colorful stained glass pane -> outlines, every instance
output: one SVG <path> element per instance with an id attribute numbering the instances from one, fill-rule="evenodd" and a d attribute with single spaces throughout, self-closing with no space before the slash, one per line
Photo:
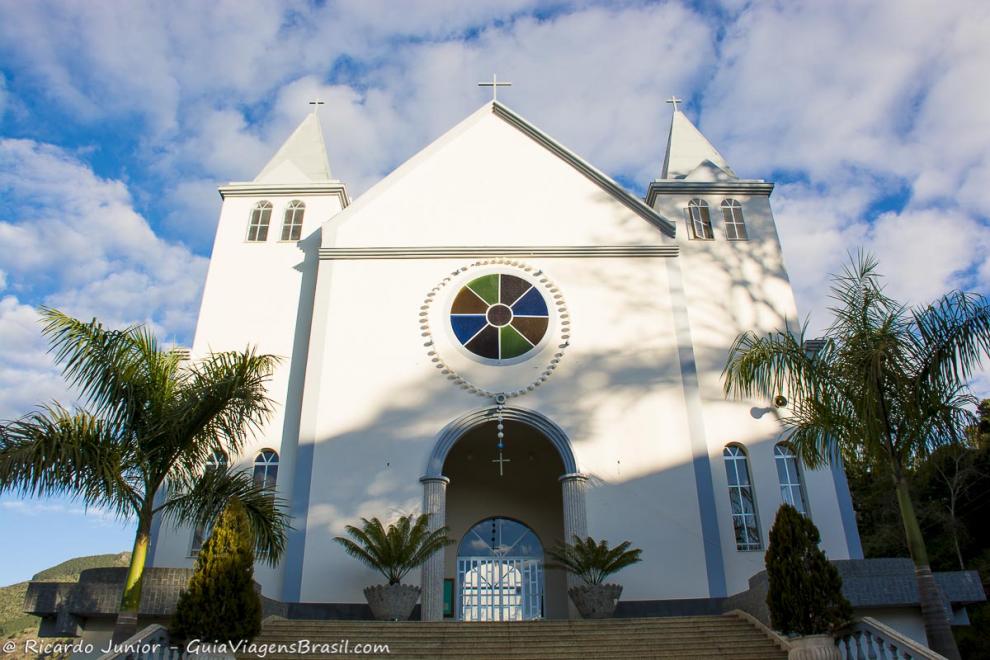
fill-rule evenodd
<path id="1" fill-rule="evenodd" d="M 476 278 L 467 283 L 456 295 L 450 309 L 451 328 L 458 341 L 469 351 L 480 357 L 496 360 L 508 360 L 524 356 L 543 340 L 549 326 L 549 313 L 547 303 L 536 286 L 521 277 L 507 274 L 492 274 Z"/>
<path id="2" fill-rule="evenodd" d="M 536 288 L 532 288 L 512 306 L 513 314 L 519 316 L 548 316 L 548 311 L 546 303 L 542 296 Z"/>
<path id="3" fill-rule="evenodd" d="M 493 359 L 499 359 L 499 333 L 496 327 L 489 325 L 481 331 L 469 342 L 464 346 L 469 350 L 482 357 Z"/>
<path id="4" fill-rule="evenodd" d="M 519 299 L 532 285 L 521 278 L 515 276 L 503 274 L 501 275 L 500 302 L 507 305 L 511 305 Z"/>
<path id="5" fill-rule="evenodd" d="M 485 314 L 489 305 L 470 289 L 465 286 L 458 294 L 454 300 L 451 309 L 451 314 Z"/>
<path id="6" fill-rule="evenodd" d="M 489 304 L 494 304 L 498 302 L 499 275 L 495 274 L 480 277 L 468 283 L 468 287 L 474 291 L 480 297 Z"/>
<path id="7" fill-rule="evenodd" d="M 511 325 L 525 337 L 529 342 L 535 346 L 542 340 L 546 332 L 550 320 L 546 317 L 514 317 Z"/>
<path id="8" fill-rule="evenodd" d="M 524 354 L 533 348 L 533 345 L 528 342 L 523 336 L 510 325 L 500 328 L 500 354 L 502 359 L 510 359 Z"/>
<path id="9" fill-rule="evenodd" d="M 482 315 L 451 315 L 451 326 L 457 339 L 464 345 L 487 324 L 486 316 Z"/>

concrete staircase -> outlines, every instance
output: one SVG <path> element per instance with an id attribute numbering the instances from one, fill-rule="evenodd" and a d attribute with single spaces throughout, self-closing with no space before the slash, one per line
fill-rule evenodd
<path id="1" fill-rule="evenodd" d="M 267 619 L 255 644 L 287 644 L 301 639 L 315 645 L 346 644 L 351 655 L 358 644 L 388 644 L 388 652 L 362 653 L 399 658 L 498 658 L 522 659 L 663 658 L 751 660 L 785 660 L 787 656 L 765 633 L 747 621 L 732 615 L 660 618 L 614 619 L 598 621 L 559 620 L 501 623 L 330 621 Z M 300 658 L 290 650 L 270 649 L 266 658 Z M 325 653 L 309 651 L 307 658 L 332 657 L 328 646 Z"/>

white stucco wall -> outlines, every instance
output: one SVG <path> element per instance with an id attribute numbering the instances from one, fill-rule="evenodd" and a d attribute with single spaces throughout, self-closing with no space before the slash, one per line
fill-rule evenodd
<path id="1" fill-rule="evenodd" d="M 731 192 L 708 194 L 694 192 L 686 194 L 663 194 L 656 199 L 655 208 L 678 224 L 677 241 L 681 248 L 678 263 L 683 279 L 695 359 L 698 370 L 706 438 L 709 450 L 728 595 L 747 589 L 749 577 L 763 568 L 763 556 L 776 510 L 782 502 L 773 451 L 780 438 L 781 427 L 771 401 L 760 400 L 738 401 L 724 397 L 722 374 L 731 345 L 740 332 L 755 331 L 761 334 L 785 328 L 798 329 L 799 317 L 785 267 L 768 197 Z M 726 473 L 722 455 L 724 447 L 731 443 L 743 444 L 748 456 L 764 550 L 737 551 L 731 516 Z M 822 547 L 831 559 L 850 558 L 831 470 L 802 470 L 810 515 L 822 534 Z M 691 199 L 704 199 L 711 209 L 714 240 L 693 240 L 684 213 Z M 740 201 L 748 237 L 746 241 L 730 241 L 726 238 L 720 205 L 727 197 Z"/>
<path id="2" fill-rule="evenodd" d="M 317 240 L 325 248 L 468 246 L 680 246 L 680 257 L 522 256 L 513 261 L 537 271 L 562 293 L 570 323 L 568 345 L 558 367 L 544 384 L 509 404 L 538 411 L 561 427 L 571 441 L 579 470 L 589 475 L 587 503 L 588 533 L 615 543 L 628 539 L 643 550 L 643 561 L 617 575 L 625 600 L 706 598 L 722 588 L 709 582 L 695 461 L 708 455 L 725 583 L 729 594 L 745 589 L 748 577 L 762 568 L 763 553 L 736 551 L 721 453 L 726 442 L 741 442 L 749 453 L 764 540 L 781 497 L 771 451 L 779 428 L 772 413 L 755 420 L 749 410 L 768 403 L 725 401 L 719 380 L 729 345 L 742 329 L 770 330 L 796 315 L 767 199 L 741 197 L 751 241 L 698 243 L 687 240 L 680 209 L 690 197 L 661 197 L 656 207 L 678 225 L 675 240 L 587 177 L 486 108 L 481 110 L 394 172 L 341 213 L 337 196 L 300 197 L 308 204 L 303 247 L 275 242 L 287 197 L 276 199 L 270 240 L 264 245 L 244 244 L 248 215 L 257 197 L 230 197 L 224 203 L 193 353 L 255 345 L 262 351 L 289 356 L 272 381 L 272 396 L 286 404 L 244 454 L 249 463 L 258 448 L 271 447 L 282 453 L 278 490 L 285 498 L 294 492 L 292 467 L 299 456 L 310 483 L 293 506 L 307 508 L 306 518 L 292 522 L 306 537 L 282 562 L 303 562 L 293 584 L 282 584 L 282 571 L 258 571 L 266 595 L 310 602 L 362 603 L 362 588 L 381 579 L 343 552 L 332 538 L 363 517 L 388 517 L 420 510 L 427 462 L 441 428 L 467 412 L 490 406 L 492 402 L 469 392 L 435 368 L 420 324 L 427 294 L 448 279 L 431 304 L 441 318 L 473 258 L 316 259 Z M 830 472 L 805 473 L 811 511 L 831 558 L 847 556 Z M 155 564 L 186 566 L 191 531 L 163 530 L 158 539 Z M 529 367 L 492 372 L 487 389 L 516 389 Z M 535 377 L 558 349 L 554 344 L 528 362 Z M 697 386 L 684 380 L 685 363 L 697 368 Z M 312 313 L 312 328 L 296 325 Z M 723 195 L 709 200 L 716 211 Z"/>
<path id="3" fill-rule="evenodd" d="M 289 501 L 293 476 L 302 380 L 312 307 L 312 300 L 321 224 L 341 210 L 341 184 L 310 185 L 306 191 L 294 190 L 292 186 L 241 184 L 224 196 L 191 355 L 193 361 L 213 352 L 254 348 L 258 353 L 275 355 L 281 359 L 271 378 L 268 391 L 275 404 L 275 412 L 259 432 L 246 439 L 242 455 L 230 458 L 232 465 L 252 469 L 255 456 L 263 449 L 274 449 L 279 455 L 277 496 Z M 158 532 L 154 558 L 155 565 L 187 567 L 195 561 L 190 555 L 193 529 L 163 525 Z M 247 235 L 251 212 L 260 200 L 267 200 L 274 205 L 266 242 L 248 242 Z M 305 203 L 301 241 L 280 241 L 285 208 L 295 199 Z M 277 598 L 281 592 L 281 569 L 259 564 L 255 574 L 266 595 Z"/>

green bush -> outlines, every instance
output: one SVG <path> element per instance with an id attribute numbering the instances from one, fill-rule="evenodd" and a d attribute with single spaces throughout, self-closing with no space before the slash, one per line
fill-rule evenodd
<path id="1" fill-rule="evenodd" d="M 242 504 L 234 499 L 222 512 L 211 534 L 198 555 L 194 573 L 187 588 L 180 596 L 169 631 L 176 639 L 187 641 L 194 639 L 211 642 L 232 642 L 251 639 L 261 631 L 261 602 L 253 580 L 254 542 L 249 521 Z"/>
<path id="2" fill-rule="evenodd" d="M 630 541 L 625 541 L 610 549 L 607 540 L 596 542 L 591 536 L 583 539 L 575 535 L 572 544 L 560 543 L 555 547 L 548 550 L 548 554 L 556 561 L 549 567 L 559 567 L 581 578 L 586 584 L 593 585 L 601 584 L 605 578 L 628 566 L 641 561 L 641 549 L 629 549 Z"/>
<path id="3" fill-rule="evenodd" d="M 769 544 L 765 559 L 769 585 L 767 599 L 772 627 L 788 635 L 810 635 L 831 633 L 851 618 L 853 609 L 842 593 L 841 575 L 818 546 L 820 539 L 819 531 L 811 520 L 797 511 L 793 506 L 785 504 L 778 511 L 776 519 L 769 535 Z"/>

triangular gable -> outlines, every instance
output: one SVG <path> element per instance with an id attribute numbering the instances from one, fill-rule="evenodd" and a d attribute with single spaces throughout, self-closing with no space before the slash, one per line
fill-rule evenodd
<path id="1" fill-rule="evenodd" d="M 675 225 L 628 191 L 611 178 L 515 113 L 499 102 L 495 101 L 486 104 L 394 170 L 353 202 L 350 206 L 331 220 L 336 225 L 342 223 L 372 201 L 390 187 L 393 182 L 400 178 L 408 171 L 427 159 L 435 152 L 476 123 L 481 117 L 491 114 L 522 133 L 566 163 L 614 199 L 647 221 L 669 237 L 675 237 Z"/>

